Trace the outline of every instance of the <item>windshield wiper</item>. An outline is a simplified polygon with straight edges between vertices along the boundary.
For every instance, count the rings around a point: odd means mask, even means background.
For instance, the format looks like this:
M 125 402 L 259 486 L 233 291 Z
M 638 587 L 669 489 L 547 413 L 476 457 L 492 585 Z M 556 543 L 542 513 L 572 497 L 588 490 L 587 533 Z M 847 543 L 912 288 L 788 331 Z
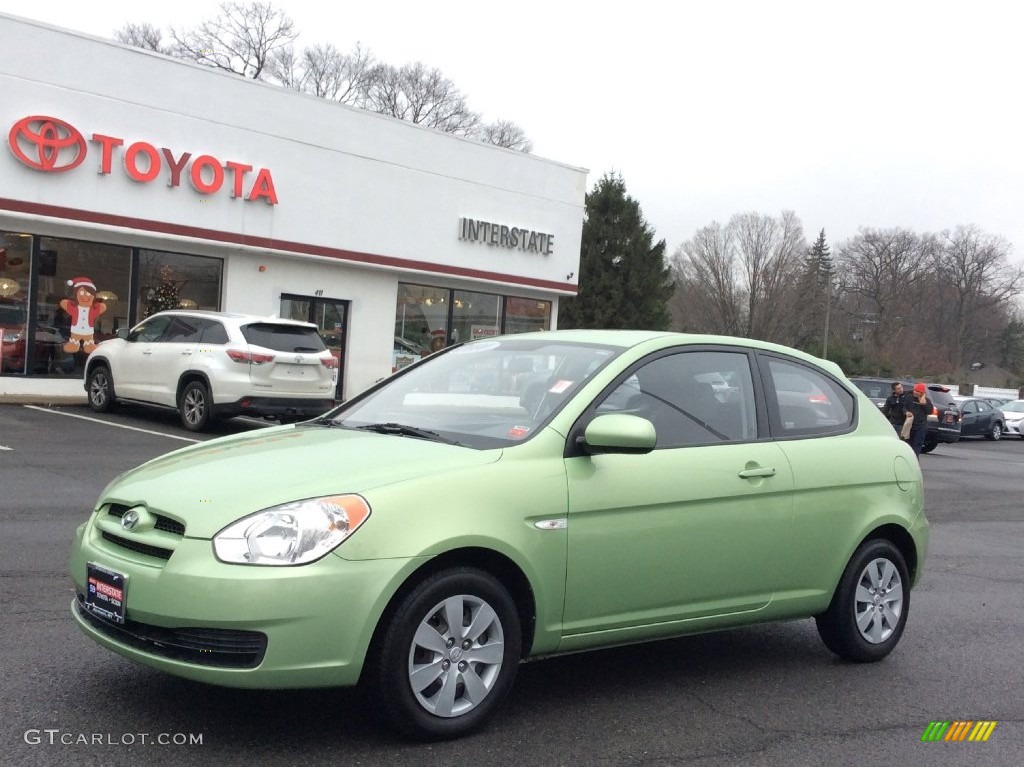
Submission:
M 383 434 L 401 435 L 415 437 L 444 443 L 452 445 L 461 445 L 458 442 L 444 437 L 433 431 L 393 422 L 385 422 L 358 426 L 353 428 L 358 430 L 371 431 Z

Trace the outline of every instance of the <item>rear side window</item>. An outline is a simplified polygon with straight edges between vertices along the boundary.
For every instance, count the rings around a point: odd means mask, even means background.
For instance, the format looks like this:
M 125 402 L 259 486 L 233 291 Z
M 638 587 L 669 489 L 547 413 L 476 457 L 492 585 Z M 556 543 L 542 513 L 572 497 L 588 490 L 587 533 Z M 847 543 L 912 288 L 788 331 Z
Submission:
M 307 352 L 314 353 L 326 350 L 326 346 L 323 340 L 314 328 L 281 324 L 263 323 L 254 323 L 242 327 L 242 334 L 246 341 L 250 344 L 281 352 Z
M 222 323 L 212 320 L 204 320 L 205 327 L 203 331 L 202 339 L 202 343 L 207 344 L 227 344 L 229 340 L 228 335 Z
M 849 392 L 825 374 L 810 367 L 778 358 L 762 358 L 762 362 L 767 362 L 765 388 L 773 423 L 772 431 L 775 436 L 810 436 L 839 433 L 853 426 L 854 398 Z

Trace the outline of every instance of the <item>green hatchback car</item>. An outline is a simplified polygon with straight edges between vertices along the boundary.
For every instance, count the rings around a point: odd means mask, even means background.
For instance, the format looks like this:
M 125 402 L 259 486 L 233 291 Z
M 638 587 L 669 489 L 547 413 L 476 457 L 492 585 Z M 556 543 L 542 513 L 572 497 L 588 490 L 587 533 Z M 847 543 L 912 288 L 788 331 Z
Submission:
M 69 565 L 77 593 L 71 609 L 80 628 L 97 643 L 136 662 L 193 680 L 245 689 L 361 685 L 395 728 L 421 740 L 461 736 L 483 725 L 507 695 L 523 659 L 779 620 L 813 617 L 827 649 L 853 662 L 879 661 L 895 648 L 906 626 L 911 588 L 920 579 L 928 538 L 919 463 L 870 401 L 833 364 L 785 347 L 739 338 L 631 331 L 553 331 L 474 341 L 426 357 L 316 420 L 217 439 L 156 458 L 112 481 L 75 537 Z

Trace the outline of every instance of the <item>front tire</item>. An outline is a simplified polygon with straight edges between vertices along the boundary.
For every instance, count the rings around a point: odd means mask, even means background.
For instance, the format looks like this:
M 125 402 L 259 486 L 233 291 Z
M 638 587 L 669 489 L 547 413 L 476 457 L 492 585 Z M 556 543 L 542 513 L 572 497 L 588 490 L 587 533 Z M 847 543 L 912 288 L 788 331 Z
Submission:
M 210 427 L 214 421 L 212 400 L 208 389 L 203 382 L 196 380 L 188 383 L 179 395 L 178 408 L 181 422 L 185 429 L 195 432 L 201 432 Z
M 992 426 L 989 432 L 986 436 L 990 440 L 997 441 L 1001 438 L 1002 434 L 1002 425 L 996 421 Z
M 874 539 L 863 543 L 857 550 L 847 565 L 828 609 L 816 618 L 817 627 L 824 644 L 833 652 L 845 659 L 856 662 L 876 662 L 888 655 L 896 646 L 904 630 L 909 612 L 910 577 L 903 555 L 893 543 L 884 539 Z
M 87 388 L 88 403 L 91 410 L 98 413 L 105 413 L 110 411 L 114 404 L 114 393 L 112 375 L 107 367 L 98 365 L 92 369 L 88 377 Z
M 463 567 L 442 571 L 428 577 L 403 598 L 386 623 L 368 681 L 368 693 L 382 703 L 385 716 L 396 729 L 418 740 L 452 739 L 466 735 L 482 727 L 510 692 L 520 659 L 522 639 L 519 616 L 509 592 L 490 574 L 473 568 Z

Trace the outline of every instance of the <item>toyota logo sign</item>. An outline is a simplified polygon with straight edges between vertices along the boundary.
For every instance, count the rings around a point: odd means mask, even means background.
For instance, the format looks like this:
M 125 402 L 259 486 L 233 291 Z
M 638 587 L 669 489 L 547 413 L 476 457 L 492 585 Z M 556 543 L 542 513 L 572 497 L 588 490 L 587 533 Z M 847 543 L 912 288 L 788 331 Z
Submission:
M 49 173 L 70 171 L 82 164 L 89 150 L 89 143 L 96 146 L 99 164 L 99 176 L 108 176 L 114 172 L 116 158 L 120 160 L 124 174 L 132 181 L 145 184 L 162 177 L 170 187 L 179 187 L 190 182 L 195 191 L 204 196 L 214 195 L 223 190 L 233 198 L 240 198 L 250 202 L 261 200 L 270 205 L 278 205 L 278 199 L 270 169 L 256 167 L 248 163 L 230 160 L 223 161 L 211 155 L 172 149 L 141 140 L 128 142 L 122 137 L 92 132 L 88 137 L 65 121 L 53 117 L 37 115 L 22 118 L 13 124 L 8 135 L 8 142 L 13 154 L 22 164 L 34 170 Z
M 86 140 L 78 130 L 69 124 L 56 118 L 45 116 L 28 116 L 13 124 L 9 134 L 9 144 L 15 157 L 26 165 L 34 169 L 47 172 L 63 172 L 75 168 L 84 161 L 86 154 Z

